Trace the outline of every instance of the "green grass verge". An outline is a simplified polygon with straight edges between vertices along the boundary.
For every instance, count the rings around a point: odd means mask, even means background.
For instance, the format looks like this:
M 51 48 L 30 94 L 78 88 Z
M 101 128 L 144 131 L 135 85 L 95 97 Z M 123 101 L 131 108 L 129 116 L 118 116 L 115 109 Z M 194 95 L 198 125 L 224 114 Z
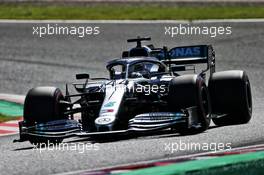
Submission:
M 168 19 L 166 20 L 185 19 L 189 20 L 198 19 L 209 19 L 252 18 L 264 18 L 264 6 L 241 6 L 203 7 L 202 6 L 194 7 L 182 6 L 184 7 L 174 6 L 148 5 L 134 6 L 136 5 L 116 5 L 118 4 L 110 5 L 103 5 L 80 6 L 76 5 L 72 6 L 62 5 L 39 5 L 25 4 L 21 5 L 9 4 L 0 4 L 0 19 L 87 19 L 94 20 L 103 19 L 107 20 L 114 19 L 122 20 L 126 19 L 137 20 L 157 20 Z
M 3 122 L 12 120 L 16 120 L 20 118 L 21 117 L 17 117 L 5 115 L 0 113 L 0 123 Z
M 162 166 L 137 170 L 126 173 L 120 173 L 120 175 L 154 175 L 152 174 L 159 175 L 198 175 L 213 175 L 217 174 L 226 175 L 234 175 L 263 174 L 264 164 L 264 151 L 259 152 L 248 153 L 244 154 L 232 155 L 208 159 L 201 160 L 197 160 L 186 162 L 173 164 L 165 166 Z
M 0 101 L 0 114 L 7 116 L 13 117 L 22 116 L 23 114 L 23 105 L 17 103 L 1 100 Z

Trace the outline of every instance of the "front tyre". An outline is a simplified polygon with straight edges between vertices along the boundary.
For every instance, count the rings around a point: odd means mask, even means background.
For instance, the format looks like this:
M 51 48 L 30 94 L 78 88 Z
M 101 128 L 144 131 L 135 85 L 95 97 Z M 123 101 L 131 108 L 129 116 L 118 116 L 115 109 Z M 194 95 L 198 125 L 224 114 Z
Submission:
M 63 119 L 65 118 L 63 115 L 62 111 L 63 111 L 61 106 L 59 102 L 64 99 L 64 97 L 60 89 L 59 89 L 55 87 L 38 87 L 30 90 L 26 96 L 26 97 L 24 105 L 24 120 L 27 126 L 31 126 L 37 123 L 43 123 L 55 120 Z M 29 136 L 28 140 L 33 144 L 36 145 L 43 143 L 58 143 L 62 142 L 63 139 L 52 138 L 50 139 L 45 138 L 37 136 Z
M 195 127 L 189 128 L 189 126 L 185 126 L 178 129 L 179 133 L 183 135 L 189 134 L 193 134 L 205 131 L 209 126 L 210 125 L 211 115 L 211 108 L 209 94 L 207 87 L 204 81 L 204 79 L 197 75 L 180 75 L 182 76 L 175 77 L 171 82 L 169 88 L 169 104 L 171 109 L 175 111 L 188 108 L 191 107 L 197 107 L 198 121 L 200 125 L 200 127 L 194 128 Z
M 242 124 L 248 123 L 250 121 L 252 114 L 252 99 L 250 83 L 247 75 L 245 71 L 236 70 L 227 71 L 217 72 L 213 74 L 209 81 L 209 85 L 208 85 L 212 101 L 212 105 L 213 113 L 219 115 L 224 115 L 223 117 L 217 118 L 212 119 L 215 124 L 219 126 L 229 125 Z

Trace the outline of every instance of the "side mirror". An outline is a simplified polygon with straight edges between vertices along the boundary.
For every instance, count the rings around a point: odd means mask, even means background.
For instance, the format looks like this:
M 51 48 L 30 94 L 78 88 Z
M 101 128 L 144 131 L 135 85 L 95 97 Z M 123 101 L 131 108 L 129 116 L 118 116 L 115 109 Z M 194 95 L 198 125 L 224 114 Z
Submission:
M 89 79 L 90 78 L 89 74 L 84 73 L 82 74 L 76 74 L 76 78 L 77 80 L 84 79 Z
M 122 58 L 130 57 L 129 56 L 129 52 L 128 51 L 124 51 L 122 54 Z

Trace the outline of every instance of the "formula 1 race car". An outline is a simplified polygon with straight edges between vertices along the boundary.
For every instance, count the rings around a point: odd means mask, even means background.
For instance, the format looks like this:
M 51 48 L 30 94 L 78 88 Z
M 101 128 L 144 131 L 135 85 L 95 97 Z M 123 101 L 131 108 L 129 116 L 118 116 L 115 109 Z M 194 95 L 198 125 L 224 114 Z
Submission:
M 203 132 L 209 127 L 211 118 L 216 125 L 220 126 L 247 123 L 251 119 L 252 111 L 252 102 L 250 82 L 246 73 L 241 70 L 235 70 L 215 72 L 215 53 L 211 45 L 200 45 L 169 48 L 156 48 L 152 45 L 142 45 L 142 41 L 150 40 L 150 38 L 129 39 L 128 42 L 137 42 L 136 46 L 128 51 L 124 51 L 121 58 L 115 59 L 109 62 L 106 67 L 109 72 L 109 78 L 90 78 L 89 74 L 77 74 L 76 79 L 85 82 L 72 84 L 78 93 L 70 94 L 67 83 L 65 95 L 57 87 L 37 87 L 30 90 L 26 97 L 24 105 L 24 120 L 19 122 L 20 136 L 20 141 L 30 141 L 33 145 L 45 142 L 59 143 L 66 137 L 91 137 L 99 135 L 105 135 L 146 133 L 150 131 L 169 130 L 185 135 Z M 197 66 L 204 67 L 197 73 Z

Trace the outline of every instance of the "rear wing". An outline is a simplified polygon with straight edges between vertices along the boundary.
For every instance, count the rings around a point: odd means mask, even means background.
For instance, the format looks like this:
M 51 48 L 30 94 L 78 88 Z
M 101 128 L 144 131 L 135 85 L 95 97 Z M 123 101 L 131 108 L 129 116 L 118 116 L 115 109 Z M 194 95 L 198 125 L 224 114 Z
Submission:
M 189 46 L 175 47 L 171 49 L 168 52 L 167 48 L 163 48 L 162 50 L 164 50 L 157 55 L 156 56 L 158 59 L 171 67 L 171 65 L 179 65 L 198 64 L 207 64 L 207 69 L 202 72 L 206 72 L 209 69 L 211 74 L 215 72 L 215 53 L 212 46 L 210 45 L 195 45 L 193 46 Z

